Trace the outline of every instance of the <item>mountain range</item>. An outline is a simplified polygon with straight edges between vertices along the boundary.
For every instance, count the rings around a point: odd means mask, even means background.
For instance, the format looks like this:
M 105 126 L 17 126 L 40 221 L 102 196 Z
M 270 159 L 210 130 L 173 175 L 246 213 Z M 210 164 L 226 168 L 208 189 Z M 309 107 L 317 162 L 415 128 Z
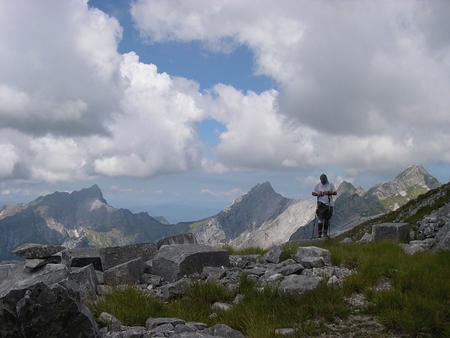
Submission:
M 189 233 L 189 225 L 181 223 L 174 225 L 167 225 L 152 217 L 147 213 L 132 214 L 128 209 L 118 209 L 111 207 L 103 197 L 101 190 L 96 184 L 91 187 L 70 193 L 64 192 L 58 192 L 38 198 L 28 204 L 3 205 L 0 209 L 0 260 L 16 259 L 17 257 L 10 254 L 13 249 L 24 243 L 34 243 L 58 245 L 69 247 L 104 247 L 151 241 L 156 241 L 161 238 L 181 233 Z
M 36 199 L 28 204 L 5 205 L 0 208 L 0 260 L 17 259 L 9 253 L 19 245 L 30 242 L 35 243 L 62 245 L 69 247 L 104 247 L 151 241 L 178 234 L 194 232 L 198 243 L 216 246 L 227 244 L 237 248 L 252 246 L 266 248 L 292 240 L 307 239 L 311 238 L 314 225 L 316 205 L 316 200 L 297 200 L 286 198 L 275 192 L 268 181 L 254 187 L 246 194 L 235 200 L 231 205 L 215 215 L 199 221 L 169 224 L 162 218 L 155 218 L 146 213 L 133 213 L 126 209 L 116 209 L 108 205 L 97 185 L 70 193 L 57 192 Z M 339 185 L 330 232 L 335 235 L 352 228 L 366 220 L 395 209 L 421 194 L 442 185 L 421 166 L 408 166 L 393 181 L 377 184 L 366 192 L 360 187 L 356 188 L 350 183 L 344 181 Z

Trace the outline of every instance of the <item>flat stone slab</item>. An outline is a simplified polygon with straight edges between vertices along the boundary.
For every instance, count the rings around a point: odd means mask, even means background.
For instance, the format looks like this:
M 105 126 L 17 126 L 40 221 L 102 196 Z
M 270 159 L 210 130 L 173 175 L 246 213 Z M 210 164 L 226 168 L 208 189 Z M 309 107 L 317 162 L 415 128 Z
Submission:
M 326 264 L 330 264 L 331 262 L 331 254 L 329 250 L 324 249 L 314 246 L 310 246 L 308 247 L 298 247 L 296 254 L 291 255 L 292 259 L 299 263 L 302 263 L 302 260 L 307 257 L 319 257 L 323 258 L 323 259 Z
M 372 236 L 374 241 L 387 240 L 392 240 L 402 242 L 409 242 L 409 233 L 410 225 L 407 223 L 383 223 L 379 224 L 372 225 Z
M 108 285 L 133 284 L 140 283 L 143 272 L 143 261 L 140 257 L 135 259 L 118 265 L 111 268 L 103 272 L 104 279 L 104 283 Z
M 46 258 L 53 255 L 66 249 L 65 247 L 53 245 L 47 245 L 31 243 L 25 243 L 14 249 L 11 253 L 19 257 L 27 259 L 37 259 Z
M 185 275 L 189 275 L 195 273 L 202 273 L 204 267 L 218 267 L 222 266 L 226 267 L 230 266 L 230 253 L 226 250 L 206 245 L 192 244 L 174 244 L 172 245 L 163 245 L 159 250 L 157 255 L 152 261 L 153 274 L 159 275 L 166 281 L 173 282 L 181 278 Z
M 100 250 L 100 254 L 102 265 L 103 271 L 110 269 L 110 268 L 135 259 L 140 258 L 144 261 L 150 260 L 154 258 L 157 252 L 157 247 L 156 243 L 150 242 L 140 243 L 121 246 L 102 248 Z
M 100 256 L 100 248 L 72 248 L 63 251 L 62 256 L 65 261 L 67 261 L 70 267 L 83 267 L 92 264 L 95 270 L 99 271 L 103 271 L 102 263 Z
M 325 280 L 321 277 L 302 275 L 289 275 L 284 278 L 280 284 L 278 290 L 281 295 L 295 295 L 304 293 L 306 291 L 315 289 Z
M 193 233 L 188 233 L 186 234 L 180 234 L 168 237 L 158 240 L 156 244 L 158 249 L 163 245 L 182 244 L 197 244 L 195 237 Z

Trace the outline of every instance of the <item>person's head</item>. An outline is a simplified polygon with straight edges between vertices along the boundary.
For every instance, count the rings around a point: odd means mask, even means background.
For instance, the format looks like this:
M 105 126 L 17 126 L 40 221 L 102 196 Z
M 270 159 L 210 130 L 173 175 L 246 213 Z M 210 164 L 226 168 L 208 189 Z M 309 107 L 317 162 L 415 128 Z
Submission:
M 320 179 L 321 183 L 325 185 L 326 184 L 328 183 L 328 179 L 326 175 L 325 174 L 321 174 L 323 175 L 320 175 Z

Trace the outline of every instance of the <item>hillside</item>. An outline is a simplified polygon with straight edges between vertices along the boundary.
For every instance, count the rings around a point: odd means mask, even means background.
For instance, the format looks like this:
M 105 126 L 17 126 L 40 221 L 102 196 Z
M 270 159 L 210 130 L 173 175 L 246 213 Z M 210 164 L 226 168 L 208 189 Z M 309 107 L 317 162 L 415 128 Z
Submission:
M 342 233 L 335 237 L 337 240 L 341 240 L 347 237 L 349 237 L 356 241 L 360 239 L 366 233 L 371 233 L 372 229 L 372 225 L 380 223 L 387 223 L 391 222 L 402 223 L 408 223 L 411 225 L 417 236 L 417 230 L 426 217 L 442 214 L 448 219 L 448 215 L 450 214 L 450 182 L 449 182 L 418 196 L 417 198 L 409 201 L 409 202 L 395 210 L 362 223 L 349 230 Z
M 333 216 L 331 220 L 331 231 L 334 236 L 351 229 L 360 224 L 395 210 L 415 199 L 420 195 L 432 189 L 439 187 L 441 183 L 427 172 L 422 166 L 416 165 L 414 166 L 408 166 L 391 181 L 386 183 L 379 183 L 370 188 L 367 192 L 360 187 L 356 188 L 350 183 L 345 181 L 340 184 L 337 190 L 338 194 L 335 203 Z M 290 240 L 298 240 L 310 238 L 313 232 L 314 220 L 304 227 L 300 228 L 291 236 Z

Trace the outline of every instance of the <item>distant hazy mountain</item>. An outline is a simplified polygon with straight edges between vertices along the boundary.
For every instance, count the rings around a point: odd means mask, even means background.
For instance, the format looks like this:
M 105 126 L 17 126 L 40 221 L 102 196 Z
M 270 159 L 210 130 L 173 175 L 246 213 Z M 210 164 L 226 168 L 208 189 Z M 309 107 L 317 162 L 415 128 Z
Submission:
M 257 185 L 246 194 L 234 201 L 232 205 L 225 209 L 217 215 L 210 218 L 206 224 L 200 228 L 196 235 L 197 241 L 204 244 L 213 245 L 229 244 L 238 248 L 250 246 L 269 247 L 273 245 L 286 242 L 293 233 L 300 227 L 308 223 L 314 215 L 315 205 L 314 201 L 298 201 L 286 198 L 275 192 L 269 182 Z
M 189 226 L 185 224 L 173 225 L 163 224 L 145 213 L 134 214 L 125 209 L 116 209 L 107 204 L 98 185 L 85 189 L 68 193 L 56 192 L 50 195 L 40 197 L 28 204 L 6 205 L 0 208 L 0 260 L 17 259 L 17 257 L 10 255 L 11 251 L 19 245 L 28 242 L 46 244 L 63 245 L 69 247 L 82 247 L 86 246 L 103 247 L 150 241 L 155 241 L 164 237 L 176 234 L 189 232 Z

